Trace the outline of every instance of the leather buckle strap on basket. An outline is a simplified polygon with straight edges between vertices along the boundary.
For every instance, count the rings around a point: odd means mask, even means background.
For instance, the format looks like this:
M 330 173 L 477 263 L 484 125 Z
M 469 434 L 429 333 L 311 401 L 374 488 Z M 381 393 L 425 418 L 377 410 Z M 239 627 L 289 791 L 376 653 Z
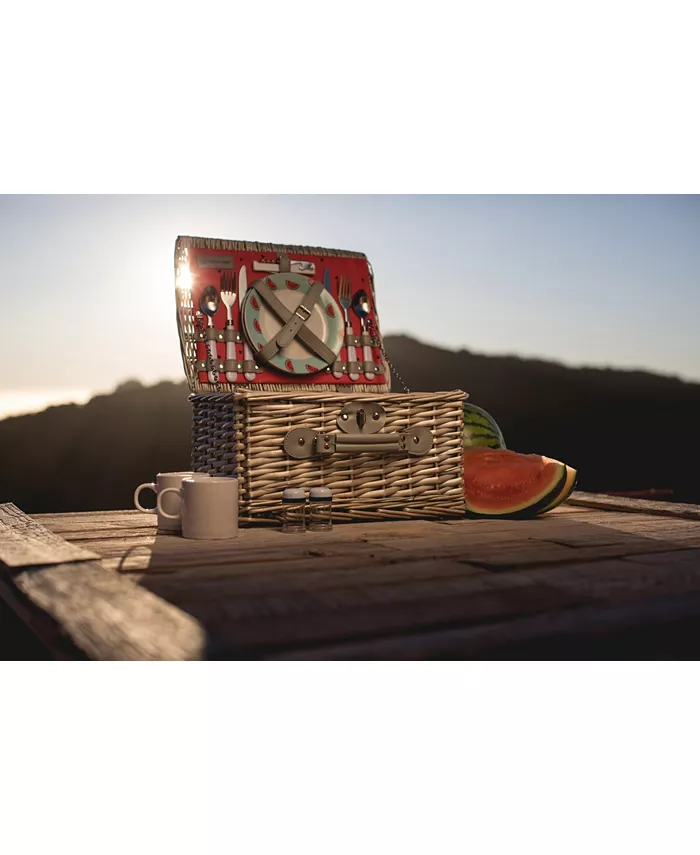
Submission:
M 307 294 L 303 295 L 301 300 L 293 313 L 276 297 L 266 285 L 266 280 L 261 280 L 254 283 L 252 287 L 261 298 L 278 317 L 284 325 L 277 335 L 267 343 L 259 353 L 259 357 L 268 361 L 281 349 L 287 346 L 297 335 L 304 344 L 327 364 L 331 364 L 335 359 L 335 354 L 310 330 L 305 326 L 306 322 L 311 316 L 313 308 L 321 295 L 324 287 L 322 282 L 315 282 Z

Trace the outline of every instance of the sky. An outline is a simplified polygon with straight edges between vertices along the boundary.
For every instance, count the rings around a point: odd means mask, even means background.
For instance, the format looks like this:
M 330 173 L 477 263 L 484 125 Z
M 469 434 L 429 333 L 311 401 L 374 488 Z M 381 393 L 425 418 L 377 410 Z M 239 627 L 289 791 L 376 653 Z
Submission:
M 177 334 L 173 273 L 173 247 L 178 234 L 343 248 L 365 252 L 374 268 L 378 310 L 384 334 L 402 332 L 435 345 L 490 354 L 516 354 L 554 360 L 568 364 L 640 368 L 700 381 L 700 196 L 298 196 L 0 196 L 0 416 L 70 400 L 81 402 L 94 392 L 108 391 L 130 377 L 146 383 L 184 378 Z

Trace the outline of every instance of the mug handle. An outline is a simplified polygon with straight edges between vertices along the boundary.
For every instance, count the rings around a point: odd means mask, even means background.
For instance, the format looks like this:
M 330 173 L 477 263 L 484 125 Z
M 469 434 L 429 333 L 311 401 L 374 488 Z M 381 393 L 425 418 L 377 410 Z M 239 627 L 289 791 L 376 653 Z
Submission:
M 157 500 L 157 511 L 164 519 L 176 520 L 180 519 L 180 514 L 173 515 L 166 512 L 162 509 L 161 499 L 168 493 L 176 493 L 180 494 L 180 488 L 171 487 L 163 490 L 158 493 Z
M 138 486 L 134 493 L 134 503 L 136 508 L 143 513 L 156 514 L 156 508 L 150 509 L 142 506 L 139 501 L 139 495 L 142 490 L 146 488 L 150 489 L 157 493 L 157 488 L 155 483 L 144 483 Z

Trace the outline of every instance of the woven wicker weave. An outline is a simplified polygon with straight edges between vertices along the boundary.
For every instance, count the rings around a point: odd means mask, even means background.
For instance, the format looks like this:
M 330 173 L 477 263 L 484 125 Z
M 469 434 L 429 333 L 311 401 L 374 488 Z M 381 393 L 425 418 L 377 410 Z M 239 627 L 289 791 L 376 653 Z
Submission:
M 246 392 L 230 394 L 193 394 L 193 433 L 192 468 L 196 471 L 238 476 L 241 519 L 247 521 L 278 516 L 282 490 L 289 486 L 305 488 L 322 485 L 332 488 L 335 520 L 438 518 L 463 515 L 465 509 L 462 463 L 463 391 L 401 394 L 330 394 Z M 327 433 L 338 433 L 336 418 L 344 403 L 357 400 L 379 402 L 388 414 L 384 433 L 394 433 L 410 427 L 425 426 L 434 434 L 432 451 L 422 457 L 367 453 L 308 460 L 290 459 L 283 450 L 283 439 L 292 428 L 307 427 Z

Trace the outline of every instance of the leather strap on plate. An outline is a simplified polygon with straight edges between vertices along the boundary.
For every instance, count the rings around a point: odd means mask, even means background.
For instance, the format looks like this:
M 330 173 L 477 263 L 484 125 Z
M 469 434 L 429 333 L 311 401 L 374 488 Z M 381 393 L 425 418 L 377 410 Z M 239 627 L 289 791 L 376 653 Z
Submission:
M 303 295 L 301 300 L 294 312 L 292 317 L 279 332 L 275 338 L 280 349 L 283 349 L 291 343 L 299 331 L 309 318 L 315 305 L 324 289 L 323 281 L 315 281 L 307 293 Z
M 333 363 L 337 355 L 309 329 L 301 323 L 296 335 L 310 351 L 314 353 L 327 364 Z M 285 325 L 295 316 L 264 283 L 266 280 L 258 280 L 251 286 L 268 306 Z M 280 350 L 279 333 L 275 338 L 271 339 L 259 353 L 260 357 L 268 361 Z M 319 299 L 317 295 L 314 304 Z M 321 292 L 323 287 L 321 282 Z

